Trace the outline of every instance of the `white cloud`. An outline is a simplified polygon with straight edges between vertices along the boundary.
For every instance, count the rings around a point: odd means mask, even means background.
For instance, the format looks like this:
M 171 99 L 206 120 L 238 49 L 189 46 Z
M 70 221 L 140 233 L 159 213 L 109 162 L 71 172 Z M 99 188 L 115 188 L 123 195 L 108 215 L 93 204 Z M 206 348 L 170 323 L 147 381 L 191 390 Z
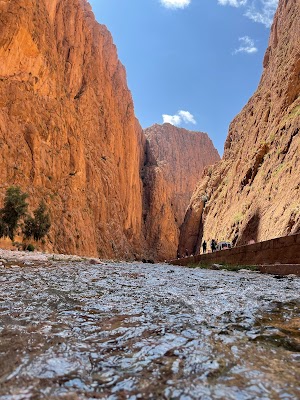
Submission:
M 256 53 L 258 49 L 256 48 L 254 44 L 254 40 L 252 39 L 248 36 L 244 36 L 244 37 L 239 38 L 239 40 L 241 43 L 240 47 L 237 50 L 236 48 L 233 54 L 236 54 L 242 52 L 250 54 Z
M 191 0 L 160 0 L 161 3 L 164 7 L 172 9 L 182 9 L 188 6 L 191 2 Z
M 182 118 L 183 122 L 187 124 L 189 123 L 196 124 L 196 120 L 195 120 L 193 115 L 188 111 L 186 111 L 180 110 L 178 113 L 181 118 Z
M 244 7 L 246 11 L 244 15 L 249 18 L 255 22 L 261 23 L 265 25 L 266 27 L 270 27 L 272 23 L 275 12 L 278 4 L 278 0 L 218 0 L 218 4 L 225 6 L 227 5 L 235 7 Z
M 229 5 L 235 7 L 239 7 L 245 5 L 247 2 L 247 0 L 218 0 L 218 3 L 221 5 Z
M 164 114 L 162 115 L 163 119 L 163 123 L 169 123 L 176 126 L 180 125 L 181 121 L 181 119 L 179 115 L 175 115 L 171 116 L 171 115 Z
M 278 4 L 278 0 L 261 0 L 258 2 L 253 2 L 249 8 L 247 10 L 245 14 L 246 16 L 255 22 L 261 23 L 265 25 L 266 27 L 270 27 L 272 23 L 274 15 L 275 12 Z
M 178 126 L 182 124 L 183 123 L 187 124 L 191 123 L 192 124 L 196 124 L 196 121 L 193 115 L 188 111 L 179 110 L 176 115 L 170 115 L 164 114 L 162 115 L 163 119 L 163 123 L 169 123 L 173 125 Z

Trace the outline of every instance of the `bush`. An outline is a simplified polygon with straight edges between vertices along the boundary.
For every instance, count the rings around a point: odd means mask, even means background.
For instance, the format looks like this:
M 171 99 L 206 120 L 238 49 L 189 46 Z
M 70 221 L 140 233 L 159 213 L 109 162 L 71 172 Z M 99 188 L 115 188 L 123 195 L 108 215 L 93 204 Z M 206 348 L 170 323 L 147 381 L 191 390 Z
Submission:
M 23 231 L 25 238 L 33 237 L 37 241 L 42 239 L 49 231 L 51 225 L 49 213 L 46 212 L 47 208 L 45 203 L 42 199 L 37 209 L 34 212 L 34 218 L 28 215 L 25 221 Z
M 0 238 L 8 236 L 7 231 L 7 227 L 2 218 L 0 216 Z M 1 209 L 0 211 L 1 213 Z
M 18 223 L 21 217 L 25 215 L 27 211 L 28 205 L 26 202 L 28 195 L 22 192 L 20 188 L 12 186 L 7 189 L 4 201 L 4 207 L 0 211 L 0 233 L 1 237 L 8 237 L 12 240 L 14 239 L 15 233 L 18 227 Z
M 32 252 L 36 249 L 35 248 L 33 244 L 28 244 L 27 248 L 26 249 L 27 251 Z
M 31 238 L 33 236 L 34 232 L 34 220 L 32 217 L 28 215 L 25 219 L 23 228 L 22 230 L 25 237 L 25 239 Z
M 4 201 L 4 207 L 0 211 L 0 237 L 8 237 L 13 241 L 17 230 L 19 227 L 19 221 L 21 218 L 24 222 L 22 230 L 25 239 L 32 237 L 37 241 L 42 240 L 48 233 L 51 225 L 50 218 L 45 202 L 42 200 L 37 208 L 33 213 L 34 217 L 27 214 L 28 205 L 26 201 L 28 195 L 27 193 L 23 193 L 19 187 L 12 186 L 7 189 Z
M 49 213 L 47 211 L 46 213 L 47 209 L 45 202 L 42 200 L 39 205 L 37 209 L 34 212 L 34 217 L 35 227 L 33 236 L 35 240 L 41 240 L 49 231 L 51 226 L 50 217 Z

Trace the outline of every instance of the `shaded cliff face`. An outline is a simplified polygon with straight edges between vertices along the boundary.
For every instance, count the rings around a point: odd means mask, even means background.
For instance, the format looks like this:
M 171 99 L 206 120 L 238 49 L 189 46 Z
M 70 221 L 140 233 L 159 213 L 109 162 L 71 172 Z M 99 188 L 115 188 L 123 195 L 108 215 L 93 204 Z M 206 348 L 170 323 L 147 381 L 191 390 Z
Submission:
M 280 0 L 271 31 L 269 46 L 264 57 L 264 70 L 258 89 L 241 112 L 233 121 L 230 126 L 223 159 L 213 170 L 207 170 L 193 195 L 181 232 L 180 249 L 187 247 L 192 252 L 198 252 L 202 237 L 207 240 L 213 238 L 220 240 L 229 239 L 238 244 L 245 244 L 251 240 L 258 241 L 298 232 L 300 228 L 300 208 L 299 204 L 300 188 L 300 62 L 300 4 L 298 0 Z M 209 199 L 203 202 L 205 196 Z
M 69 253 L 97 255 L 105 257 L 130 257 L 144 247 L 142 233 L 142 183 L 140 177 L 140 170 L 145 142 L 141 128 L 135 118 L 132 99 L 126 83 L 125 70 L 118 60 L 111 36 L 105 27 L 96 23 L 89 4 L 84 0 L 1 0 L 0 8 L 0 179 L 3 197 L 7 186 L 18 185 L 30 194 L 31 205 L 35 206 L 42 197 L 46 200 L 52 214 L 52 227 L 50 235 L 51 250 Z
M 156 124 L 144 131 L 147 139 L 147 158 L 144 170 L 145 200 L 144 206 L 145 234 L 150 247 L 159 259 L 168 259 L 176 256 L 179 237 L 179 228 L 183 221 L 185 212 L 197 183 L 202 174 L 205 167 L 214 163 L 220 159 L 219 155 L 213 144 L 206 133 L 189 131 L 169 124 L 158 125 Z

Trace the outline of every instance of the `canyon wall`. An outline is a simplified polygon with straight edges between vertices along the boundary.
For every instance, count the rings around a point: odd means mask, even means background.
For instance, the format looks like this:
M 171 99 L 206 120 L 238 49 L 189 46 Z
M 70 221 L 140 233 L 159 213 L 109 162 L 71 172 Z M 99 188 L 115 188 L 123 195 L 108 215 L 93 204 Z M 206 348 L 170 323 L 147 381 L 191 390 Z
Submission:
M 214 163 L 220 159 L 219 155 L 213 144 L 206 133 L 190 131 L 167 123 L 162 125 L 156 124 L 145 130 L 147 141 L 147 159 L 143 180 L 145 189 L 144 214 L 146 239 L 156 258 L 163 259 L 175 258 L 177 252 L 179 236 L 179 228 L 183 221 L 185 212 L 197 183 L 202 174 L 205 167 Z
M 96 22 L 90 6 L 86 0 L 1 0 L 0 5 L 0 180 L 2 200 L 6 189 L 9 185 L 18 185 L 30 195 L 30 207 L 35 207 L 41 198 L 45 199 L 52 215 L 52 225 L 49 241 L 49 249 L 53 251 L 111 257 L 131 257 L 141 254 L 145 248 L 142 225 L 142 182 L 140 176 L 145 144 L 145 137 L 135 117 L 131 95 L 127 87 L 125 70 L 119 61 L 111 36 L 105 27 Z
M 105 27 L 96 22 L 89 3 L 85 0 L 1 0 L 0 8 L 0 204 L 3 200 L 7 187 L 16 185 L 29 194 L 29 204 L 32 211 L 43 198 L 50 211 L 52 222 L 51 230 L 46 241 L 46 249 L 54 252 L 71 253 L 109 258 L 168 258 L 176 254 L 180 224 L 193 189 L 204 166 L 218 159 L 218 155 L 206 134 L 184 131 L 168 125 L 163 127 L 155 126 L 146 130 L 146 136 L 135 117 L 132 98 L 127 86 L 125 69 L 120 62 L 110 34 Z
M 263 62 L 264 71 L 257 90 L 238 116 L 231 123 L 225 146 L 223 159 L 215 168 L 206 170 L 194 194 L 185 217 L 181 232 L 179 250 L 183 252 L 186 247 L 189 252 L 194 254 L 199 252 L 202 239 L 232 240 L 234 244 L 244 244 L 250 241 L 259 241 L 300 232 L 300 96 L 300 0 L 280 0 L 271 30 L 269 44 Z

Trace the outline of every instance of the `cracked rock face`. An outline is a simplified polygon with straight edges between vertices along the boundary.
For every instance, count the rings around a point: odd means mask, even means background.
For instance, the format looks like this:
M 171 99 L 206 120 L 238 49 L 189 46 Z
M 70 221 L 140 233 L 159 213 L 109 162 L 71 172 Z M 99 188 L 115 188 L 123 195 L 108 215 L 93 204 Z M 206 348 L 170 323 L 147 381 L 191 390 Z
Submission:
M 85 0 L 1 0 L 0 7 L 0 202 L 1 204 L 7 187 L 17 184 L 30 195 L 29 199 L 31 211 L 44 198 L 51 214 L 52 227 L 44 250 L 55 252 L 95 256 L 106 258 L 139 258 L 149 256 L 162 259 L 176 256 L 180 224 L 183 219 L 185 209 L 199 176 L 206 165 L 215 162 L 219 157 L 207 135 L 178 129 L 172 126 L 151 128 L 144 134 L 134 114 L 133 102 L 127 86 L 125 69 L 119 61 L 111 36 L 105 27 L 96 22 L 89 3 Z
M 118 59 L 116 49 L 106 28 L 95 21 L 90 5 L 84 0 L 1 0 L 0 5 L 0 168 L 1 196 L 5 193 L 4 189 L 13 184 L 18 185 L 30 195 L 31 206 L 35 207 L 40 199 L 44 198 L 51 212 L 52 220 L 49 249 L 58 252 L 95 255 L 103 257 L 132 257 L 135 253 L 139 254 L 145 247 L 142 234 L 142 184 L 140 173 L 145 139 L 141 129 L 135 118 L 131 95 L 127 87 L 125 70 Z
M 269 43 L 264 60 L 264 70 L 257 90 L 238 116 L 231 123 L 225 145 L 224 158 L 215 168 L 207 170 L 194 193 L 181 230 L 180 252 L 187 248 L 191 252 L 199 252 L 202 237 L 207 240 L 214 238 L 220 241 L 229 239 L 238 244 L 244 244 L 250 241 L 259 241 L 294 233 L 300 232 L 300 207 L 299 203 L 300 187 L 300 71 L 300 4 L 298 0 L 280 0 L 271 31 Z
M 186 209 L 188 205 L 199 178 L 202 174 L 205 167 L 219 161 L 220 157 L 212 142 L 206 133 L 190 131 L 167 123 L 162 125 L 156 124 L 144 131 L 147 139 L 147 166 L 145 170 L 144 184 L 145 192 L 144 212 L 145 220 L 145 235 L 150 247 L 158 259 L 168 259 L 176 257 L 179 237 L 179 228 L 183 221 Z

